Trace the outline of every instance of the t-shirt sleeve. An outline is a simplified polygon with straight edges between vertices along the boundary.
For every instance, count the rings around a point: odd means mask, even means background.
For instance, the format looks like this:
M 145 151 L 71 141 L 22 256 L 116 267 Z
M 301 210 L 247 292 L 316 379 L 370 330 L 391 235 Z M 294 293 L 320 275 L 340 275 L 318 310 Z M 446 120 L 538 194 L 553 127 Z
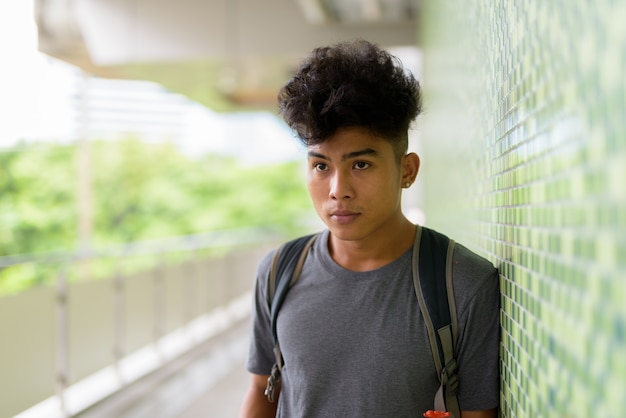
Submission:
M 252 296 L 251 321 L 251 329 L 250 344 L 247 362 L 247 370 L 252 373 L 262 375 L 266 375 L 270 374 L 271 368 L 274 363 L 273 345 L 270 320 L 269 309 L 267 302 L 267 287 L 269 268 L 271 261 L 274 252 L 270 252 L 261 261 L 258 267 Z
M 495 408 L 499 405 L 499 373 L 500 309 L 499 275 L 497 270 L 490 263 L 482 269 L 482 275 L 474 275 L 473 285 L 465 287 L 467 294 L 461 298 L 464 303 L 458 306 L 459 330 L 459 337 L 457 347 L 457 357 L 459 384 L 459 388 L 457 396 L 461 410 L 485 410 Z

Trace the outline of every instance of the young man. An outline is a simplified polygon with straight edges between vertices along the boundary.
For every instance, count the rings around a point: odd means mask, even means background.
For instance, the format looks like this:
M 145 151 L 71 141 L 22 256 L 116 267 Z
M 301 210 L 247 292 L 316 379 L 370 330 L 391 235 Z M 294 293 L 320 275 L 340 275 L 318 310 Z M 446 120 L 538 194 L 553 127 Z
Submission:
M 260 263 L 253 301 L 253 330 L 248 365 L 252 380 L 241 409 L 241 417 L 420 417 L 433 406 L 433 399 L 439 385 L 424 320 L 420 312 L 412 277 L 412 249 L 419 226 L 413 225 L 401 212 L 401 189 L 410 187 L 418 173 L 420 161 L 416 154 L 407 152 L 409 126 L 421 111 L 420 85 L 389 53 L 365 41 L 352 41 L 314 50 L 279 94 L 280 112 L 308 149 L 308 187 L 315 209 L 327 227 L 310 249 L 298 282 L 291 288 L 280 310 L 277 331 L 284 362 L 277 400 L 271 403 L 264 393 L 274 358 L 267 294 L 270 254 Z M 456 358 L 459 378 L 458 400 L 463 417 L 496 417 L 499 398 L 499 296 L 497 271 L 490 263 L 457 244 L 454 251 L 452 274 L 459 324 Z

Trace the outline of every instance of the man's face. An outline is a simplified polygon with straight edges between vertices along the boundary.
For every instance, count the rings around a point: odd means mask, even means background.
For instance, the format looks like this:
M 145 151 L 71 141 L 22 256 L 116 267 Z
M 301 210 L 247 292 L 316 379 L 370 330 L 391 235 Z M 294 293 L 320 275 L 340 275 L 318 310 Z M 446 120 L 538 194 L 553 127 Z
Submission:
M 401 191 L 403 182 L 407 176 L 405 168 L 395 155 L 392 145 L 387 141 L 373 136 L 367 131 L 361 128 L 342 128 L 322 144 L 308 146 L 308 188 L 316 211 L 335 237 L 344 240 L 352 241 L 376 237 L 394 230 L 394 228 L 403 217 L 401 210 Z

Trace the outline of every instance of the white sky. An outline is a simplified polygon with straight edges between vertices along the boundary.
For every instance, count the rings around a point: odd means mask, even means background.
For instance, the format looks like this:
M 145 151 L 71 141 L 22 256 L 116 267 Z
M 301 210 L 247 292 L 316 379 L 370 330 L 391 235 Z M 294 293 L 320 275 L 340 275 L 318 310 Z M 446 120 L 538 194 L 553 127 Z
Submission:
M 2 59 L 0 70 L 0 145 L 5 145 L 23 132 L 29 125 L 29 115 L 33 110 L 37 111 L 39 100 L 38 89 L 31 80 L 39 80 L 40 72 L 41 58 L 37 56 L 36 51 L 37 42 L 36 29 L 33 19 L 33 12 L 32 0 L 5 0 L 0 3 L 0 52 Z

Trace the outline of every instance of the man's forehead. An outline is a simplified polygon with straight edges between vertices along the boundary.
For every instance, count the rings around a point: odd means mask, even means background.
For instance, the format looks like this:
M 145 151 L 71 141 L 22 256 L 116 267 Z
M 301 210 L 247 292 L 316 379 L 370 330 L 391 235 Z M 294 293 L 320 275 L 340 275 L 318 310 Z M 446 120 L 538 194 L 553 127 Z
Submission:
M 330 150 L 342 150 L 346 152 L 350 152 L 365 148 L 371 148 L 380 152 L 384 147 L 392 147 L 391 143 L 387 140 L 373 134 L 369 131 L 362 128 L 352 127 L 348 128 L 342 128 L 338 130 L 332 135 L 324 140 L 307 146 L 307 150 L 311 151 Z

